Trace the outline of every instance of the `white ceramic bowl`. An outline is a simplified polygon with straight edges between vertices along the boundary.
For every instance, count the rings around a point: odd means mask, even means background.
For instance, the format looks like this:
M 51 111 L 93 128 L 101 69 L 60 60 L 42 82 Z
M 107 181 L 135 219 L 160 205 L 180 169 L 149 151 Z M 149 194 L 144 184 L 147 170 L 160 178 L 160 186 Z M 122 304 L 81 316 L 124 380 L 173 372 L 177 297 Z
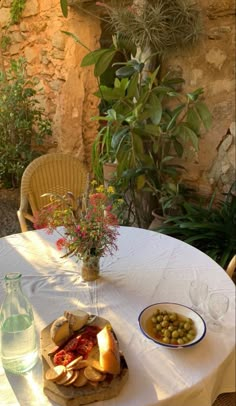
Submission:
M 149 306 L 144 309 L 140 314 L 138 319 L 140 328 L 144 335 L 159 345 L 165 347 L 175 349 L 180 349 L 193 346 L 200 342 L 204 337 L 206 333 L 206 324 L 202 317 L 197 313 L 190 308 L 186 306 L 175 303 L 166 302 L 162 303 L 156 303 Z M 181 345 L 167 344 L 159 340 L 150 334 L 147 327 L 149 321 L 156 309 L 160 309 L 160 311 L 166 310 L 168 312 L 173 312 L 185 317 L 190 318 L 193 320 L 197 333 L 193 340 L 185 344 Z

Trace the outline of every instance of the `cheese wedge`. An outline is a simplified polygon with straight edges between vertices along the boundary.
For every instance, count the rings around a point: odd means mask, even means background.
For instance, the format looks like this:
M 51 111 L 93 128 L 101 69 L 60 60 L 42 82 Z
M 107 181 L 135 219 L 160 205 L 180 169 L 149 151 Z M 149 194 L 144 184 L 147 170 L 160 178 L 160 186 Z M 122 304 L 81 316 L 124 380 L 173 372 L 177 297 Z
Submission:
M 86 324 L 89 317 L 89 315 L 88 313 L 78 309 L 70 311 L 64 311 L 64 315 L 68 321 L 69 323 L 70 328 L 74 331 L 76 331 L 80 329 Z
M 68 319 L 63 316 L 55 320 L 52 325 L 50 331 L 50 335 L 53 342 L 58 346 L 62 345 L 65 342 L 69 339 L 72 334 L 71 329 L 70 331 L 69 323 Z
M 115 375 L 120 373 L 120 355 L 117 341 L 115 339 L 113 334 L 109 328 L 106 325 L 97 335 L 97 339 L 99 351 L 99 362 L 103 371 Z

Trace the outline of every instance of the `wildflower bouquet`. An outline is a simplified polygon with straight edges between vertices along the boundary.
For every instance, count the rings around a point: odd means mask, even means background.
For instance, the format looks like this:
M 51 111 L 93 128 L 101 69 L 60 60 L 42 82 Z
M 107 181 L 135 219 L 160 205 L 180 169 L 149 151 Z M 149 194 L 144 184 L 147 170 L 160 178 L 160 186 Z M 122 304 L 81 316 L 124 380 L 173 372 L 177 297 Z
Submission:
M 114 250 L 117 250 L 116 239 L 119 234 L 118 229 L 118 219 L 116 213 L 117 208 L 121 204 L 121 200 L 113 201 L 114 191 L 113 187 L 96 186 L 96 181 L 91 182 L 92 190 L 87 195 L 76 199 L 70 191 L 64 196 L 49 194 L 51 201 L 38 213 L 34 224 L 35 228 L 40 228 L 47 227 L 49 233 L 55 230 L 61 235 L 56 243 L 59 250 L 66 249 L 66 254 L 62 257 L 75 255 L 79 259 L 85 260 L 86 258 L 103 256 L 107 254 L 112 254 Z M 60 229 L 63 224 L 64 232 Z

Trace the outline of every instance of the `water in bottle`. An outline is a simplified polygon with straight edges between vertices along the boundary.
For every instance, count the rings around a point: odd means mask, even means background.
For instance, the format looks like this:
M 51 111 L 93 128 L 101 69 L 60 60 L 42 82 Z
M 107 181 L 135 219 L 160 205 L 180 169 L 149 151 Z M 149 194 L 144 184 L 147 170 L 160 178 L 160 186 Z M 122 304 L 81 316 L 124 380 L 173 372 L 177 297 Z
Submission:
M 36 364 L 38 357 L 38 350 L 34 319 L 31 304 L 23 292 L 21 286 L 21 274 L 17 273 L 10 273 L 5 276 L 6 295 L 2 305 L 0 314 L 1 336 L 1 355 L 3 367 L 8 371 L 16 374 L 20 374 L 29 371 Z

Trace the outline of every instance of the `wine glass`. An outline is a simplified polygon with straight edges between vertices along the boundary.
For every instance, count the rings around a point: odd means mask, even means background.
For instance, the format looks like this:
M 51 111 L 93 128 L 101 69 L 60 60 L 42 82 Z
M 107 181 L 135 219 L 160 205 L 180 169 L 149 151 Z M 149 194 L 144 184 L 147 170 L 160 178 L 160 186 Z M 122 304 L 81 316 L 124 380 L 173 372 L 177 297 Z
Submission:
M 210 316 L 212 320 L 210 320 L 208 325 L 211 330 L 216 331 L 220 331 L 221 327 L 221 322 L 220 324 L 219 320 L 227 311 L 229 307 L 229 298 L 225 295 L 221 293 L 212 293 L 209 298 L 208 305 L 208 309 Z
M 208 287 L 207 283 L 203 282 L 199 280 L 194 280 L 190 282 L 189 291 L 189 296 L 191 300 L 192 304 L 192 309 L 201 313 L 201 305 L 203 306 L 205 300 L 206 300 L 208 293 Z M 204 308 L 202 309 L 203 311 L 204 309 Z

